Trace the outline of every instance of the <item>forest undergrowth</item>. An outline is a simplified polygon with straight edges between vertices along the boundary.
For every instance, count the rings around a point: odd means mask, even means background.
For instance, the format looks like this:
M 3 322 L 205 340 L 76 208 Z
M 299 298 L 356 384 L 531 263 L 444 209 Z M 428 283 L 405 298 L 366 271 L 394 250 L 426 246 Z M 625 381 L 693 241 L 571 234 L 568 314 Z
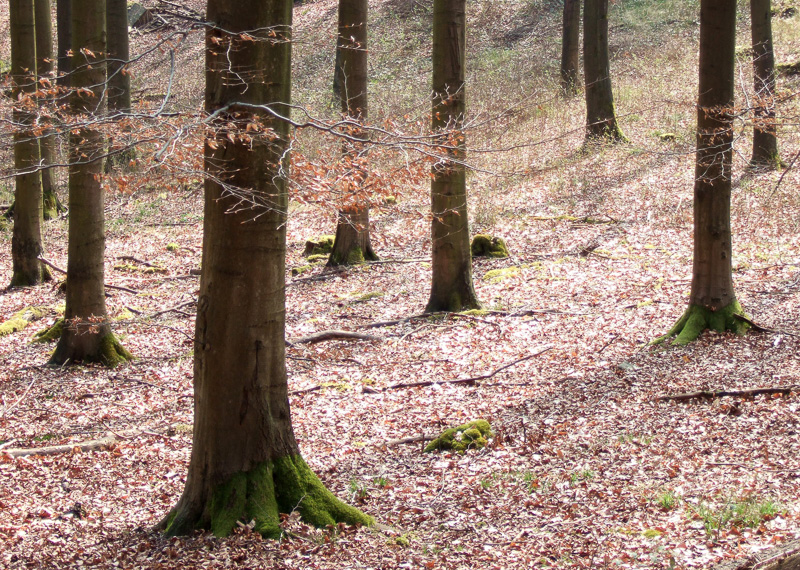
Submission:
M 191 445 L 193 331 L 202 235 L 202 187 L 154 184 L 107 194 L 107 301 L 116 335 L 137 360 L 111 371 L 97 366 L 45 367 L 53 344 L 32 342 L 36 333 L 56 321 L 65 301 L 57 282 L 0 294 L 1 322 L 28 307 L 42 307 L 45 314 L 23 329 L 0 337 L 0 450 L 71 445 L 109 437 L 98 450 L 12 457 L 0 452 L 0 565 L 11 568 L 97 567 L 146 568 L 705 568 L 721 560 L 744 557 L 800 537 L 800 241 L 800 198 L 797 171 L 748 171 L 749 129 L 743 120 L 736 146 L 732 211 L 735 288 L 746 314 L 762 328 L 741 336 L 708 332 L 687 347 L 647 344 L 670 329 L 686 308 L 691 277 L 697 27 L 694 2 L 619 2 L 611 12 L 612 71 L 619 118 L 630 145 L 583 147 L 583 101 L 557 97 L 559 9 L 543 1 L 475 2 L 470 11 L 469 85 L 471 173 L 468 179 L 472 232 L 504 237 L 512 254 L 508 259 L 474 259 L 475 288 L 485 310 L 462 314 L 422 316 L 430 286 L 429 201 L 425 184 L 401 189 L 373 212 L 373 244 L 382 261 L 332 271 L 303 257 L 306 240 L 334 232 L 334 213 L 299 194 L 289 210 L 287 266 L 287 340 L 329 329 L 366 333 L 377 338 L 289 344 L 287 349 L 293 423 L 304 457 L 329 489 L 389 528 L 311 528 L 289 514 L 281 541 L 264 540 L 245 523 L 226 540 L 206 534 L 166 539 L 152 529 L 181 496 Z M 428 1 L 387 0 L 373 3 L 370 116 L 377 123 L 397 116 L 423 120 L 427 111 Z M 330 116 L 334 1 L 322 0 L 296 6 L 294 102 L 321 116 Z M 422 454 L 423 445 L 443 430 L 480 417 L 489 421 L 495 434 L 486 449 Z M 178 50 L 177 64 L 185 67 L 173 91 L 175 109 L 199 108 L 201 38 L 195 31 Z M 795 78 L 781 78 L 779 144 L 787 164 L 800 153 Z M 775 20 L 778 61 L 795 61 L 800 55 L 800 16 Z M 46 259 L 66 269 L 66 219 L 46 224 Z M 760 389 L 789 388 L 788 393 L 666 400 L 660 398 L 703 391 Z M 135 78 L 142 86 L 164 81 L 164 54 L 144 61 Z M 0 230 L 0 282 L 11 280 L 10 224 Z M 336 146 L 317 134 L 301 134 L 297 146 L 310 157 Z M 139 50 L 153 39 L 145 33 L 132 36 Z M 743 17 L 739 43 L 750 41 Z

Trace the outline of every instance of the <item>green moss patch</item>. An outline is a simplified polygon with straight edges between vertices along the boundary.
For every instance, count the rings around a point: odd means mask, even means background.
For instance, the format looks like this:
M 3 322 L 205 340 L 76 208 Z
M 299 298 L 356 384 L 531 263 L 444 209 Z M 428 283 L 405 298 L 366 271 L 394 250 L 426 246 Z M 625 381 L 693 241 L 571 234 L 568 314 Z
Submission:
M 464 453 L 468 449 L 479 449 L 487 446 L 487 439 L 493 435 L 488 421 L 482 419 L 478 419 L 456 427 L 445 430 L 442 434 L 427 445 L 424 450 L 426 452 L 431 452 L 435 450 L 454 450 L 460 453 Z
M 335 237 L 334 235 L 325 235 L 306 241 L 303 256 L 326 254 L 330 254 L 333 248 Z
M 292 276 L 297 276 L 307 272 L 311 270 L 313 266 L 309 265 L 303 265 L 305 266 L 300 266 L 292 268 L 291 271 Z
M 57 320 L 52 326 L 44 329 L 36 333 L 32 342 L 45 343 L 54 342 L 60 339 L 62 335 L 65 321 L 63 317 Z
M 0 324 L 0 336 L 6 336 L 13 333 L 21 331 L 27 327 L 30 323 L 40 319 L 47 313 L 47 309 L 40 307 L 27 307 L 15 313 L 10 319 Z
M 307 256 L 307 261 L 311 263 L 314 263 L 327 262 L 328 258 L 328 254 L 313 254 Z
M 471 253 L 473 257 L 480 257 L 505 258 L 509 257 L 509 253 L 505 241 L 501 238 L 483 234 L 478 234 L 473 239 L 471 245 Z
M 736 334 L 744 334 L 749 327 L 747 323 L 735 316 L 744 316 L 744 312 L 740 304 L 734 300 L 730 305 L 716 311 L 697 305 L 690 305 L 684 314 L 667 334 L 652 341 L 651 344 L 659 344 L 675 336 L 672 344 L 681 346 L 689 343 L 698 338 L 701 333 L 708 329 L 719 332 L 730 331 Z
M 511 266 L 510 267 L 492 270 L 489 271 L 484 274 L 483 279 L 492 283 L 497 283 L 504 280 L 518 275 L 521 271 L 519 267 Z

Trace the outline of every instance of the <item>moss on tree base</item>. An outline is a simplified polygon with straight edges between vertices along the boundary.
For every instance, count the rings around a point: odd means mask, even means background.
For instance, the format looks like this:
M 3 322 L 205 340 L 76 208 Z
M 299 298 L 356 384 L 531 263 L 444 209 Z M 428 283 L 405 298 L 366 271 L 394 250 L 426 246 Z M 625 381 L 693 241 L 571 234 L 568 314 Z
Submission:
M 737 319 L 736 315 L 744 316 L 744 312 L 738 301 L 734 301 L 725 307 L 716 311 L 697 305 L 690 305 L 683 315 L 667 334 L 652 341 L 651 344 L 659 344 L 674 336 L 673 345 L 685 345 L 697 339 L 702 332 L 708 329 L 719 332 L 730 331 L 736 334 L 744 334 L 750 326 L 741 319 Z
M 249 471 L 236 474 L 214 489 L 199 517 L 194 514 L 194 506 L 188 506 L 183 510 L 180 503 L 160 525 L 166 534 L 172 536 L 188 534 L 197 529 L 211 530 L 216 536 L 228 536 L 239 521 L 245 524 L 254 523 L 254 529 L 265 537 L 276 538 L 281 534 L 280 513 L 290 513 L 297 510 L 305 522 L 320 527 L 339 523 L 371 525 L 375 523 L 371 517 L 337 499 L 321 482 L 300 456 L 291 456 L 258 465 Z
M 55 328 L 60 325 L 63 332 L 59 342 L 48 364 L 59 366 L 73 362 L 100 363 L 109 368 L 114 368 L 123 363 L 134 359 L 133 355 L 123 347 L 113 333 L 107 333 L 98 339 L 96 350 L 90 353 L 75 354 L 72 347 L 63 338 L 64 326 L 63 320 L 58 322 L 46 333 L 41 336 L 37 335 L 37 340 L 44 342 L 41 338 L 52 335 Z

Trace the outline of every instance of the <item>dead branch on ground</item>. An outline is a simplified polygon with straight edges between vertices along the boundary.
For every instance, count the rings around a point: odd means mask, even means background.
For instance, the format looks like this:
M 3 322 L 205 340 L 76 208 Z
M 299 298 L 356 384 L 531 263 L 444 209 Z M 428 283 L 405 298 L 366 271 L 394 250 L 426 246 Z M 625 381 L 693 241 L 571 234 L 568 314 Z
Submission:
M 778 388 L 761 388 L 741 390 L 720 390 L 702 391 L 673 395 L 662 396 L 656 399 L 659 401 L 676 401 L 681 402 L 696 399 L 714 399 L 728 396 L 731 397 L 740 397 L 751 398 L 759 395 L 772 394 L 782 394 L 787 395 L 794 391 L 798 391 L 800 386 L 795 385 L 793 386 Z
M 383 341 L 381 337 L 351 331 L 331 330 L 326 330 L 306 336 L 294 339 L 287 339 L 286 344 L 291 346 L 297 344 L 312 344 L 332 340 L 353 340 L 376 341 Z

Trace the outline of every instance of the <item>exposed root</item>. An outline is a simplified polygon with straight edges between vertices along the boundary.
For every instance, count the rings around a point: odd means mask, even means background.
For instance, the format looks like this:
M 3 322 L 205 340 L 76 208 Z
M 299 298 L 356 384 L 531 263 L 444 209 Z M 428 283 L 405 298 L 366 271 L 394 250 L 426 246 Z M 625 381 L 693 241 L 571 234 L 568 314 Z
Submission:
M 654 345 L 661 343 L 674 336 L 673 345 L 683 346 L 697 339 L 703 331 L 709 329 L 719 332 L 730 331 L 736 334 L 744 334 L 750 327 L 746 321 L 736 318 L 736 315 L 744 316 L 744 312 L 740 304 L 734 300 L 731 304 L 721 309 L 714 311 L 698 305 L 690 305 L 683 315 L 667 334 L 650 342 Z

